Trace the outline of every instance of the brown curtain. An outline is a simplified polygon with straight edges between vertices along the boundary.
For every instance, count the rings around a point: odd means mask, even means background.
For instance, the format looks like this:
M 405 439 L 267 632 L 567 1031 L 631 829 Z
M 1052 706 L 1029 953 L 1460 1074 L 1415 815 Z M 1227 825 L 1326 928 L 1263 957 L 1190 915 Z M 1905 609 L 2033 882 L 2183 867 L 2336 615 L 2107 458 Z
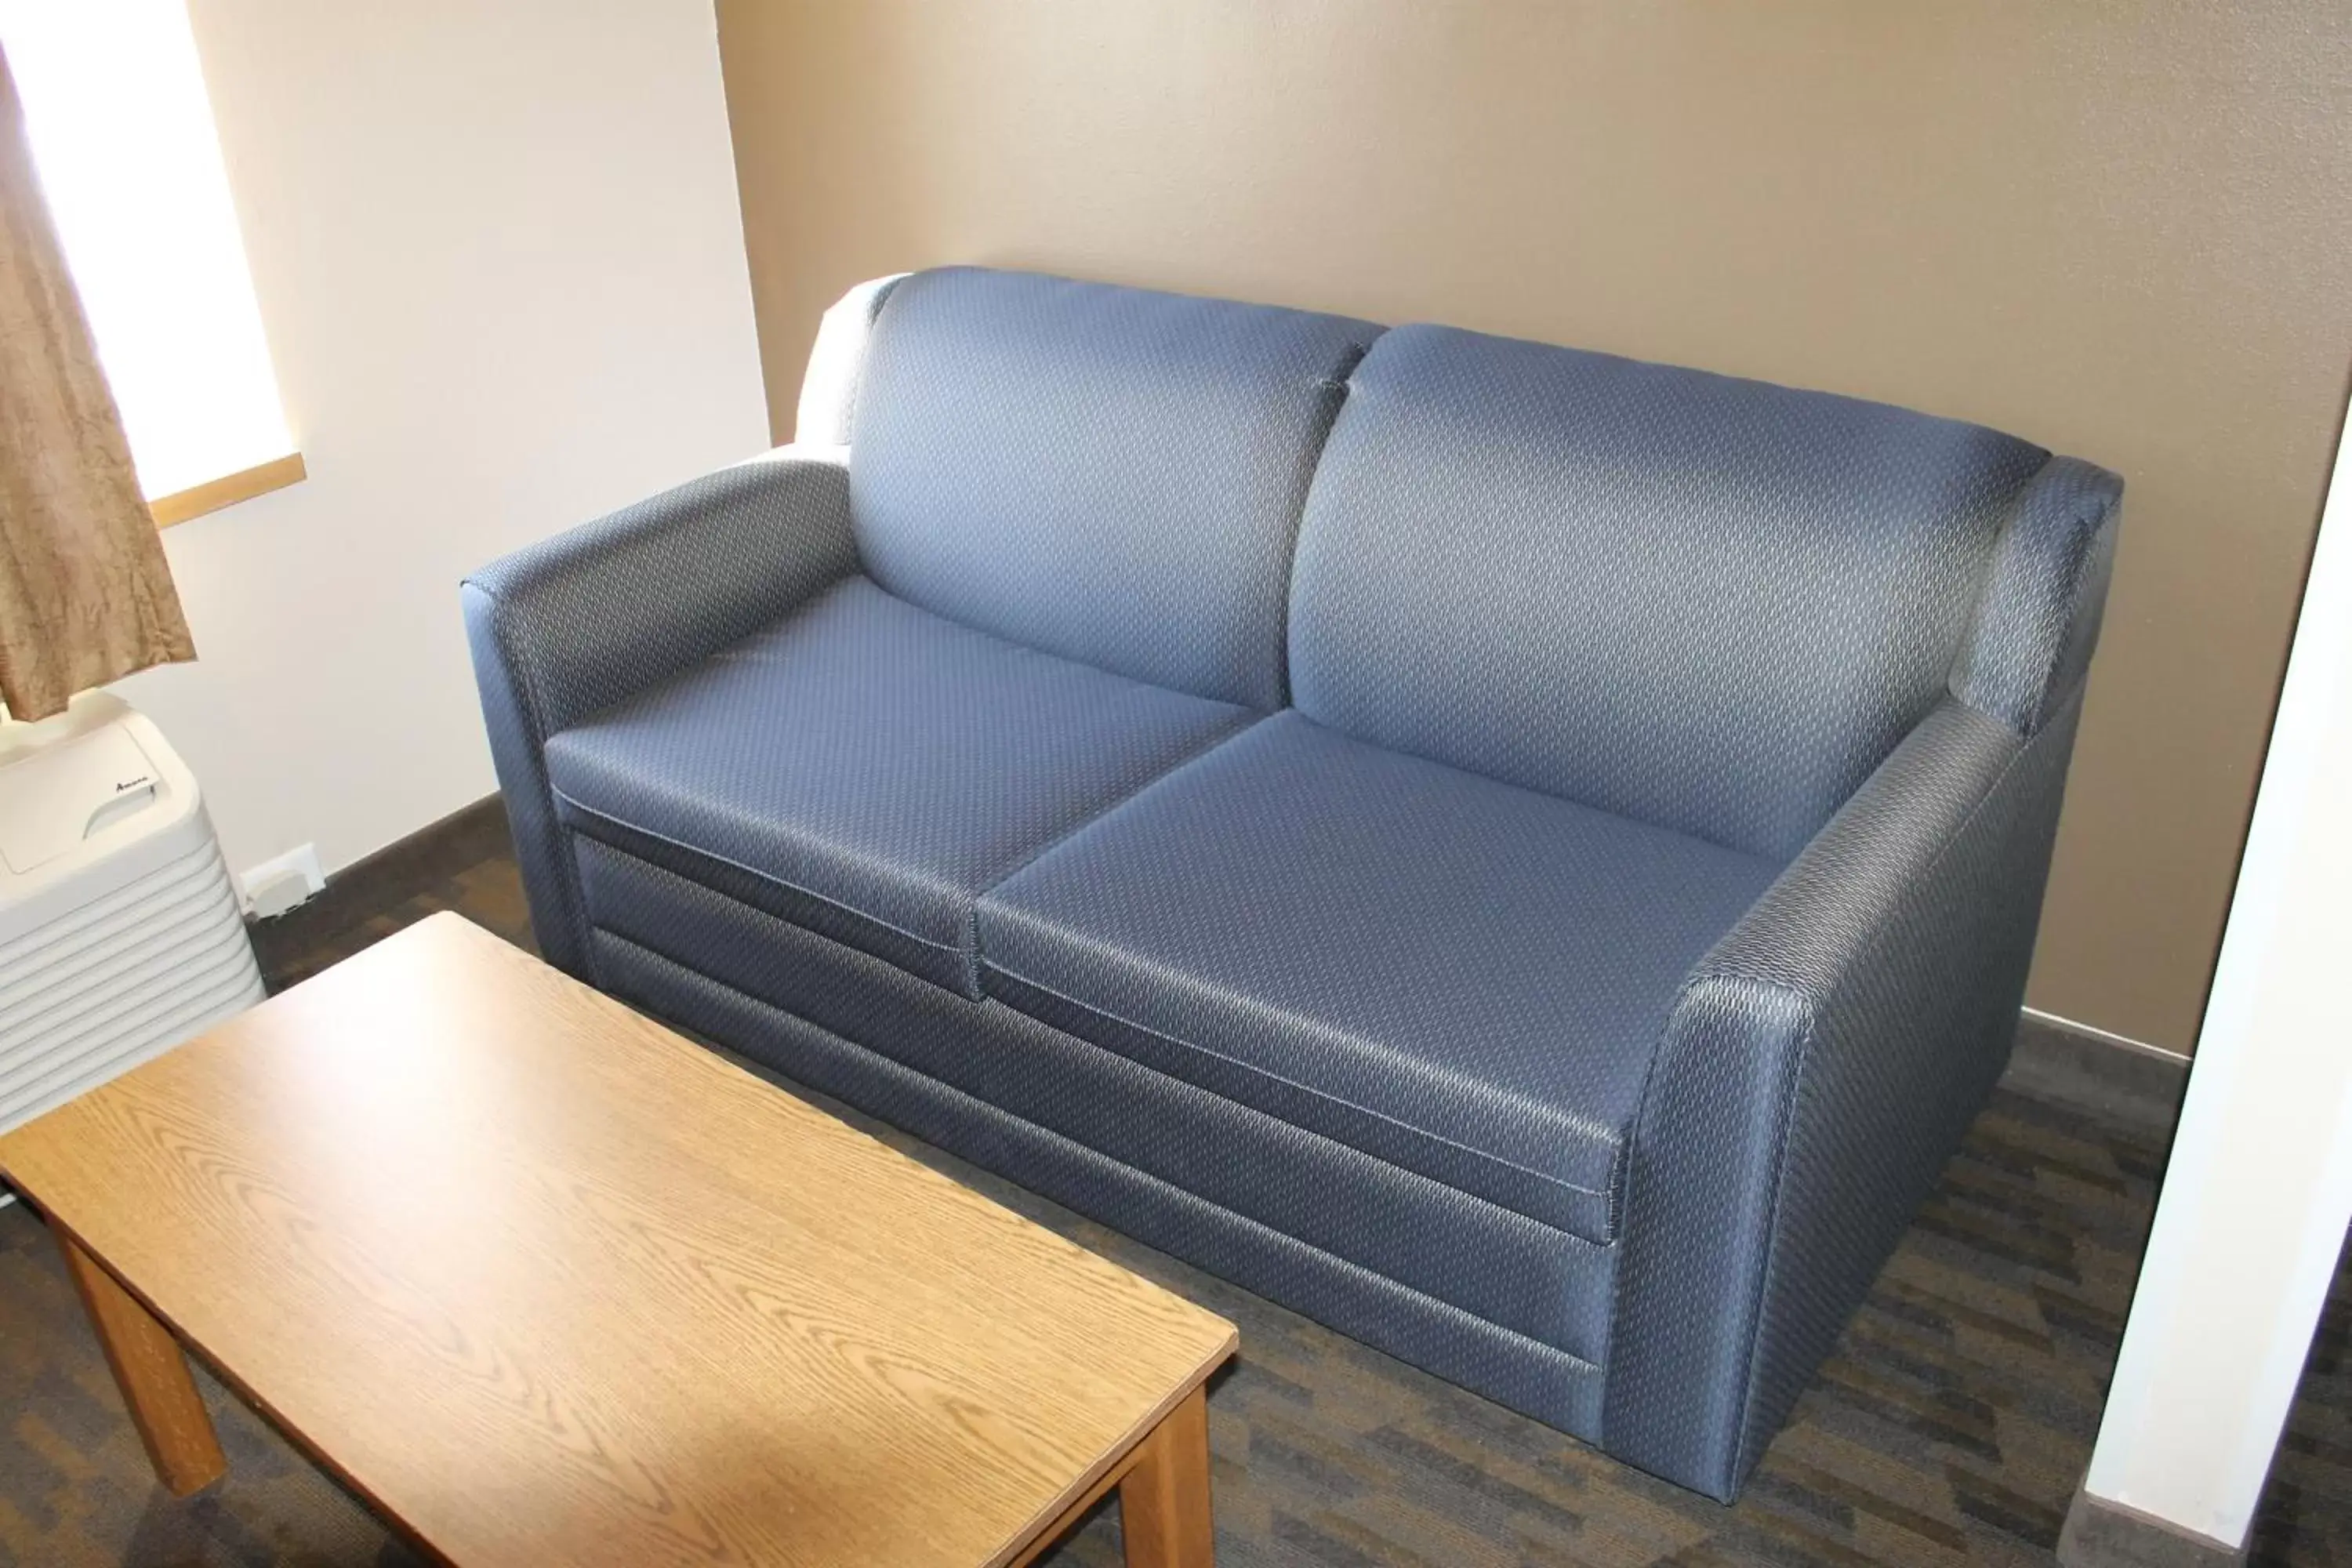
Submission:
M 63 710 L 71 695 L 149 666 L 196 657 L 155 526 L 142 498 L 125 437 L 35 174 L 16 91 L 0 55 L 0 700 L 17 719 L 38 719 Z

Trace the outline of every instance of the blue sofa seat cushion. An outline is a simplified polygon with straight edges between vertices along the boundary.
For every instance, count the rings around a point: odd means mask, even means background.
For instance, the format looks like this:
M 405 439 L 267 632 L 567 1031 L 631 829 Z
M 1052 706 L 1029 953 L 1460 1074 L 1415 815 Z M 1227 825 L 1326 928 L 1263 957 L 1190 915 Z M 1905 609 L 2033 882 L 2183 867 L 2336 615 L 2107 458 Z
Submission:
M 1654 1043 L 1685 973 L 1770 883 L 1779 863 L 1354 740 L 1286 710 L 1213 749 L 1046 853 L 981 899 L 977 912 L 982 988 L 1005 1003 L 1160 1070 L 1575 1235 L 1612 1239 L 1621 1162 Z
M 971 913 L 976 895 L 1074 828 L 1256 717 L 1244 709 L 1165 690 L 1009 643 L 905 604 L 861 576 L 840 582 L 776 625 L 549 740 L 544 753 L 560 818 L 568 826 L 976 998 Z

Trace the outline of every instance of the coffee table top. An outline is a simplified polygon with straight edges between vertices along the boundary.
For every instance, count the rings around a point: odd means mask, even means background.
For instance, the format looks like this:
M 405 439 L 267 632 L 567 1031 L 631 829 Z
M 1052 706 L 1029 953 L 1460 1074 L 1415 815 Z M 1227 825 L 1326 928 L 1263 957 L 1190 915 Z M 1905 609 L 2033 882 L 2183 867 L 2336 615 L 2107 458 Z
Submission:
M 280 1426 L 423 1543 L 459 1564 L 972 1564 L 1010 1563 L 1235 1349 L 1234 1327 L 820 1112 L 452 915 L 437 915 L 0 1140 L 0 1170 Z

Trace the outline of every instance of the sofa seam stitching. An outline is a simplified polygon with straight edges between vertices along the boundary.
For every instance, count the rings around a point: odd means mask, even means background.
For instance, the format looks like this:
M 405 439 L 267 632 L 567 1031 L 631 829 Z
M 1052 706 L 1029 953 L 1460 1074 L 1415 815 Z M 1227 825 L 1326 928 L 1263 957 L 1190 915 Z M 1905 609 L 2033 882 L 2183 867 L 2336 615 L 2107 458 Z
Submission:
M 870 914 L 827 895 L 718 853 L 693 846 L 654 829 L 646 828 L 584 804 L 551 784 L 551 792 L 558 801 L 586 816 L 725 866 L 767 884 L 806 898 L 942 953 L 956 953 L 956 946 L 936 941 Z M 620 845 L 608 846 L 627 854 Z
M 1351 1259 L 1300 1238 L 1108 1154 L 1040 1122 L 996 1106 L 951 1083 L 901 1062 L 790 1009 L 781 1007 L 730 984 L 702 974 L 653 949 L 599 925 L 594 928 L 601 935 L 692 977 L 705 981 L 752 1005 L 794 1021 L 876 1058 L 893 1070 L 913 1076 L 979 1107 L 1096 1158 L 1118 1164 L 1132 1174 L 1290 1245 L 1307 1248 L 1345 1268 L 1369 1276 L 1396 1289 L 1574 1364 L 1570 1370 L 1580 1378 L 1600 1373 L 1601 1363 L 1501 1324 Z M 1591 1246 L 1588 1238 L 1572 1237 Z
M 1517 1223 L 1539 1227 L 1564 1244 L 1601 1256 L 1614 1252 L 1614 1243 L 1598 1241 L 1555 1222 L 1513 1209 L 1499 1201 L 1454 1184 L 1381 1155 L 1359 1149 L 1327 1132 L 1283 1120 L 1276 1115 L 1121 1053 L 1010 1005 L 998 996 L 984 996 L 979 1001 L 1055 1033 L 1087 1050 L 1112 1057 L 1129 1068 L 1164 1081 L 1184 1091 L 1214 1099 L 1242 1113 L 1277 1125 L 1285 1131 L 1336 1148 L 1349 1155 L 1376 1163 L 1406 1178 L 1490 1207 Z M 604 844 L 603 839 L 591 841 L 658 876 L 682 882 L 698 890 L 706 891 L 752 916 L 789 927 L 793 931 L 865 962 L 889 964 L 888 961 L 831 934 L 806 927 L 717 889 L 709 889 L 667 868 Z M 613 924 L 592 920 L 593 929 L 683 968 L 692 967 L 682 959 L 632 936 Z M 763 1005 L 799 1017 L 803 1016 L 731 983 L 706 974 L 702 976 Z M 924 1071 L 873 1047 L 860 1046 L 912 1072 Z M 934 984 L 919 976 L 908 976 L 921 984 Z
M 1234 705 L 1246 718 L 1234 728 L 1212 733 L 1172 760 L 1165 767 L 1131 785 L 1086 817 L 1030 851 L 973 895 L 968 918 L 971 938 L 971 977 L 976 993 L 982 989 L 980 972 L 983 966 L 979 921 L 982 902 L 1034 866 L 1102 823 L 1154 787 L 1170 779 L 1223 745 L 1238 740 L 1275 715 Z
M 1007 964 L 993 961 L 987 966 L 1017 984 L 1036 990 L 1080 1010 L 1095 1013 L 1113 1023 L 1166 1042 L 1183 1051 L 1195 1053 L 1394 1127 L 1405 1132 L 1582 1196 L 1605 1197 L 1605 1189 L 1590 1188 L 1541 1172 L 1508 1158 L 1490 1154 L 1444 1136 L 1412 1127 L 1395 1117 L 1176 1037 L 1077 998 L 1023 974 Z M 1605 1247 L 1613 1245 L 1613 1240 L 1599 1240 L 1555 1226 L 1592 1245 Z

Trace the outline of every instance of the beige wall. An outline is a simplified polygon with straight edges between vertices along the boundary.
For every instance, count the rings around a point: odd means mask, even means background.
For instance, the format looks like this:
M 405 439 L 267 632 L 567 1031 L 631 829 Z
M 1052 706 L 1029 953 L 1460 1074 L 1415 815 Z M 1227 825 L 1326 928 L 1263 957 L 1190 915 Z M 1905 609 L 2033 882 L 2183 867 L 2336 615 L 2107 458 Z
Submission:
M 287 413 L 310 469 L 306 482 L 164 531 L 164 543 L 201 653 L 198 663 L 145 671 L 118 689 L 153 717 L 197 773 L 233 868 L 313 842 L 331 872 L 496 789 L 467 653 L 457 585 L 463 573 L 496 555 L 761 447 L 767 424 L 709 0 L 404 0 L 399 5 L 289 5 L 283 0 L 192 0 L 190 14 Z
M 1405 320 L 1429 319 L 1889 400 L 1999 426 L 2121 470 L 2130 485 L 2124 548 L 2074 770 L 2031 1001 L 2049 1011 L 2179 1050 L 2193 1038 L 2322 494 L 2352 339 L 2352 7 L 2298 0 L 2260 5 L 1855 4 L 1444 4 L 1433 0 L 719 0 L 721 47 L 772 410 L 785 422 L 819 310 L 857 278 L 950 260 L 998 263 Z

